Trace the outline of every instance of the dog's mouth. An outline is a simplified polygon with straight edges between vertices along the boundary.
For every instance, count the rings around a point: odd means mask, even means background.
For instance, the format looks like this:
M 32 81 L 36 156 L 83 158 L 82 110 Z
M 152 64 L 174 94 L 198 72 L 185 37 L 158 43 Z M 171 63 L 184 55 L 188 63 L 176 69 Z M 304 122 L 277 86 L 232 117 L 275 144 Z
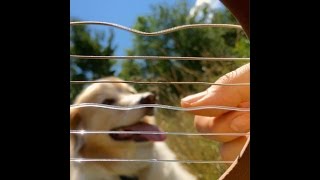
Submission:
M 136 133 L 138 134 L 110 134 L 110 135 L 114 140 L 121 141 L 126 141 L 131 140 L 136 142 L 157 141 L 164 141 L 166 138 L 167 137 L 163 134 L 140 134 Z M 140 131 L 149 132 L 147 131 L 156 132 L 162 132 L 157 126 L 153 125 L 143 122 L 138 122 L 138 123 L 131 125 L 114 129 L 112 130 L 115 131 Z

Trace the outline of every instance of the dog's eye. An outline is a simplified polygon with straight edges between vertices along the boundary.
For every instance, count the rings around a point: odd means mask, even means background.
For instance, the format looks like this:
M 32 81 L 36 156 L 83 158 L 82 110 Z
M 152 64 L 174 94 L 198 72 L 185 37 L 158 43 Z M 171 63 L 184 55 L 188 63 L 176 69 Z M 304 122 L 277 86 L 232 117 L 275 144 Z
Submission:
M 105 99 L 102 103 L 104 104 L 111 105 L 115 103 L 115 100 L 113 99 Z

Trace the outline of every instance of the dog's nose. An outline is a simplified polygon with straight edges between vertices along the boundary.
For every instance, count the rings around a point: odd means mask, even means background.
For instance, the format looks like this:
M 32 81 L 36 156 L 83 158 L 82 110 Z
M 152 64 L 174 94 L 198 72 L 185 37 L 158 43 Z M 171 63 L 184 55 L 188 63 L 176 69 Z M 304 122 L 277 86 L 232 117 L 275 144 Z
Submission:
M 141 98 L 140 102 L 138 103 L 143 104 L 155 104 L 156 102 L 156 96 L 153 94 L 149 94 L 146 96 Z

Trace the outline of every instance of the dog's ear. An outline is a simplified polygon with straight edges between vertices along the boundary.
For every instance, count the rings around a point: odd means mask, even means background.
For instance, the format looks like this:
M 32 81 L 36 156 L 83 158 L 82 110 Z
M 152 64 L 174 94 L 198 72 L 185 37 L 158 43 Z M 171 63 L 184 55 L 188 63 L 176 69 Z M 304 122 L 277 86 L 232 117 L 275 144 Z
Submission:
M 70 130 L 78 130 L 82 128 L 82 122 L 80 113 L 79 109 L 70 109 Z M 81 135 L 74 134 L 70 134 L 70 153 L 71 157 L 75 156 L 75 152 L 76 153 L 79 151 L 83 144 L 83 140 L 81 136 Z
M 70 109 L 70 130 L 76 130 L 78 129 L 81 122 L 81 118 L 80 116 L 79 109 Z

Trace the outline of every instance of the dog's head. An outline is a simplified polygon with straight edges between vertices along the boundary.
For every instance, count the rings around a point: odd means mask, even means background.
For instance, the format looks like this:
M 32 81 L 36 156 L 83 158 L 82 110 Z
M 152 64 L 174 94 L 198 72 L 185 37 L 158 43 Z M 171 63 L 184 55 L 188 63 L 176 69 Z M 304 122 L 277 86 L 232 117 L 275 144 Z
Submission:
M 152 158 L 152 146 L 154 141 L 163 141 L 166 137 L 162 135 L 123 134 L 86 134 L 84 135 L 72 135 L 70 140 L 71 156 L 75 157 L 92 158 L 125 159 L 145 159 Z M 152 116 L 153 112 L 153 108 L 145 108 L 130 110 L 116 110 L 92 107 L 84 107 L 80 108 L 70 108 L 70 124 L 71 130 L 104 131 L 160 131 L 156 125 Z M 96 83 L 86 87 L 75 100 L 75 104 L 84 103 L 95 103 L 122 106 L 129 106 L 141 104 L 154 104 L 156 99 L 154 95 L 150 92 L 142 93 L 137 93 L 133 87 L 124 83 Z M 137 171 L 143 169 L 148 164 L 144 163 L 110 162 L 98 162 L 93 164 L 103 167 L 110 173 L 115 174 L 132 175 Z M 120 81 L 120 79 L 113 77 L 101 79 L 101 80 Z

